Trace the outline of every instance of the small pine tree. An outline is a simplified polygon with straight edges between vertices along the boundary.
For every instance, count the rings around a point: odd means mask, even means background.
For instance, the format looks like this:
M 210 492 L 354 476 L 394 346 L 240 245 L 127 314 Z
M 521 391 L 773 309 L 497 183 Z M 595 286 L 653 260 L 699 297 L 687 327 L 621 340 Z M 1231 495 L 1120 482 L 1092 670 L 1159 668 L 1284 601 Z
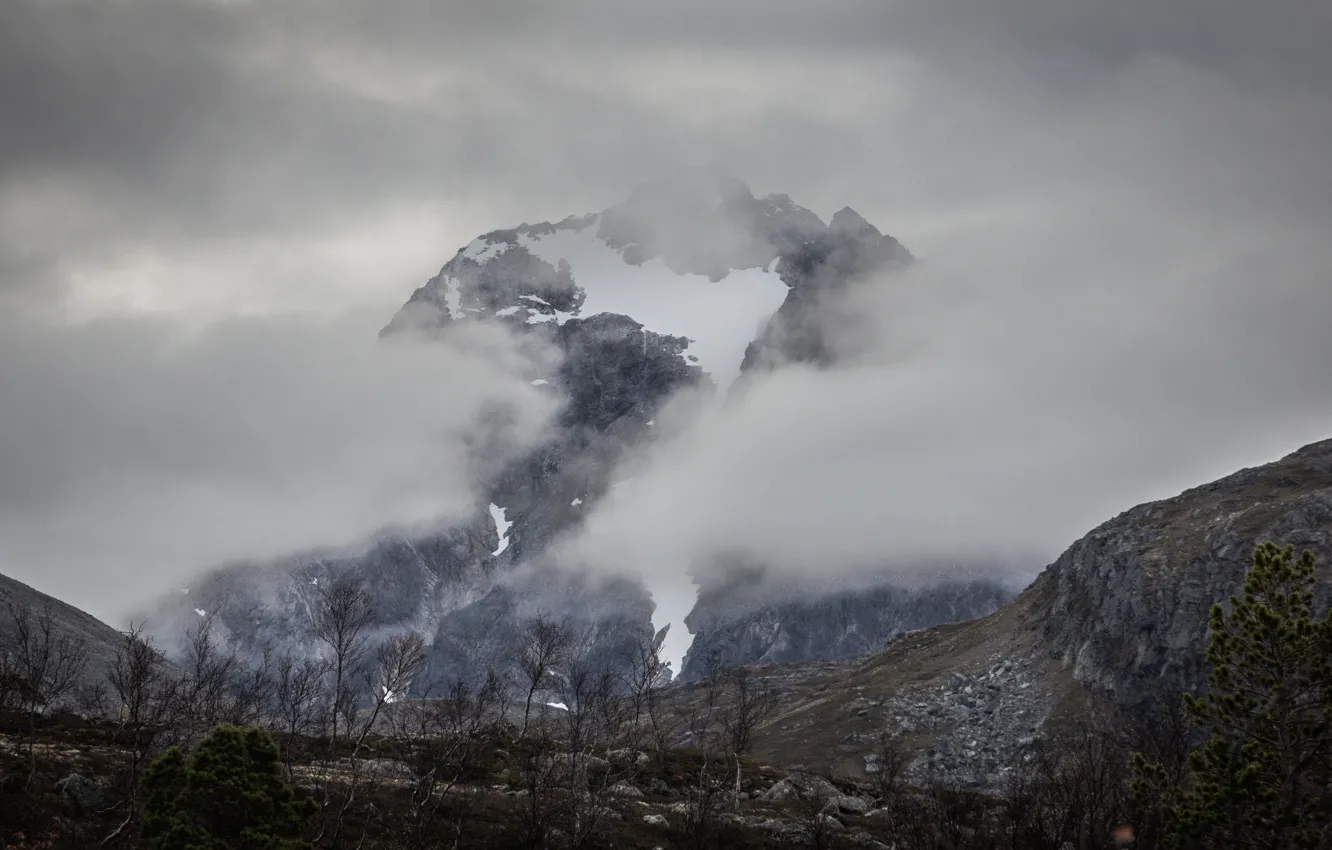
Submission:
M 308 850 L 312 845 L 301 837 L 316 807 L 312 800 L 298 800 L 283 780 L 279 750 L 265 730 L 222 725 L 213 730 L 187 758 L 174 746 L 150 765 L 143 782 L 148 795 L 143 820 L 144 834 L 153 850 Z
M 1293 547 L 1268 542 L 1258 546 L 1240 598 L 1231 597 L 1229 614 L 1218 604 L 1210 611 L 1209 688 L 1203 696 L 1185 695 L 1185 708 L 1192 721 L 1210 736 L 1188 756 L 1189 777 L 1184 788 L 1165 788 L 1165 770 L 1136 757 L 1138 794 L 1158 796 L 1168 847 L 1298 849 L 1332 848 L 1332 726 L 1332 620 L 1312 618 L 1315 559 L 1310 551 L 1295 560 Z

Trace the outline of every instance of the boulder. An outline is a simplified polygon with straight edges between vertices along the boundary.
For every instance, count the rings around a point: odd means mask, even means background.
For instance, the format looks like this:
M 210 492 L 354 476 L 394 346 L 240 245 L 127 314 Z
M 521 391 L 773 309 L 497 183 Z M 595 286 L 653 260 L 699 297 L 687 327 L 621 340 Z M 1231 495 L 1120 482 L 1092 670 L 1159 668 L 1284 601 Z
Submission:
M 771 803 L 788 801 L 796 799 L 810 799 L 823 801 L 840 795 L 839 790 L 828 781 L 820 777 L 805 773 L 794 773 L 776 783 L 757 797 L 760 801 Z
M 614 796 L 630 799 L 642 799 L 646 796 L 642 791 L 632 784 L 626 781 L 620 781 L 615 784 L 609 789 L 609 793 Z
M 55 788 L 65 802 L 79 815 L 87 815 L 105 808 L 106 804 L 105 794 L 97 784 L 79 774 L 75 773 L 64 777 L 56 783 Z
M 863 798 L 840 794 L 830 798 L 825 805 L 824 811 L 832 813 L 840 812 L 847 814 L 863 815 L 869 812 L 872 807 L 871 802 Z

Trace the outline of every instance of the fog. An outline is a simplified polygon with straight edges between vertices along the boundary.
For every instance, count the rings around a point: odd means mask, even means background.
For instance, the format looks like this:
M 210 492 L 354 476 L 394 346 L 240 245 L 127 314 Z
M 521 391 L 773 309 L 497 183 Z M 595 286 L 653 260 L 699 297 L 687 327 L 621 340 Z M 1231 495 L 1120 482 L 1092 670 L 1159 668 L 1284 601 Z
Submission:
M 197 572 L 234 559 L 264 559 L 317 547 L 354 547 L 385 527 L 420 528 L 474 515 L 479 503 L 474 483 L 542 436 L 554 404 L 528 384 L 544 352 L 530 352 L 493 327 L 466 327 L 442 344 L 399 340 L 377 346 L 375 316 L 352 315 L 338 319 L 242 318 L 190 329 L 162 320 L 120 318 L 64 327 L 4 317 L 0 326 L 0 559 L 8 574 L 82 605 L 115 622 L 173 587 L 187 587 Z

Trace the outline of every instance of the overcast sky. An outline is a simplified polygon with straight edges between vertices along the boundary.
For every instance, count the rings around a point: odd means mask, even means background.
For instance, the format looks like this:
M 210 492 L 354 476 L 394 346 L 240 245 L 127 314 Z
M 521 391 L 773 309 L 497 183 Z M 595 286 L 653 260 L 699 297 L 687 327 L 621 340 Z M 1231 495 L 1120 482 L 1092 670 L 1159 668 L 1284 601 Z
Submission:
M 524 366 L 495 338 L 463 350 L 387 360 L 373 353 L 373 331 L 462 244 L 485 230 L 605 208 L 637 182 L 679 165 L 722 165 L 761 193 L 786 192 L 824 217 L 849 204 L 927 261 L 904 281 L 874 287 L 837 311 L 853 356 L 837 375 L 781 374 L 726 411 L 708 411 L 658 452 L 634 497 L 615 501 L 597 519 L 598 546 L 625 547 L 625 533 L 672 529 L 672 564 L 718 548 L 753 549 L 799 571 L 818 561 L 873 562 L 879 553 L 1007 555 L 1037 563 L 1115 512 L 1332 434 L 1332 239 L 1332 6 L 1320 0 L 726 0 L 430 3 L 422 0 L 7 0 L 0 16 L 0 569 L 110 619 L 217 559 L 320 543 L 463 504 L 470 495 L 448 444 L 497 404 L 513 412 L 515 446 L 533 438 L 548 412 L 524 390 Z M 676 510 L 682 491 L 707 495 Z

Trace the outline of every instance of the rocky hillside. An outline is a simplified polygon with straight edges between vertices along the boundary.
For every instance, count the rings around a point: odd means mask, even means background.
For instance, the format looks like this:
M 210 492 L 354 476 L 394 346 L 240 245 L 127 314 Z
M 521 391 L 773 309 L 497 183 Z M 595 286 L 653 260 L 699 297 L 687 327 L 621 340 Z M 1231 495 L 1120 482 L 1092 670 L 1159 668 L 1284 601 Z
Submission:
M 1150 705 L 1206 683 L 1203 656 L 1209 607 L 1237 592 L 1256 546 L 1267 539 L 1312 550 L 1318 558 L 1322 606 L 1332 601 L 1332 442 L 1314 443 L 1276 462 L 1240 472 L 1169 499 L 1141 505 L 1114 518 L 1075 543 L 1018 598 L 988 617 L 911 632 L 860 664 L 848 665 L 799 664 L 758 669 L 783 695 L 782 710 L 761 729 L 758 756 L 778 764 L 801 763 L 846 774 L 864 774 L 873 735 L 883 728 L 900 733 L 915 755 L 909 773 L 919 779 L 934 777 L 982 787 L 999 784 L 1050 726 L 1093 709 Z M 679 688 L 676 698 L 688 706 L 694 686 Z
M 81 682 L 90 686 L 102 684 L 123 642 L 123 634 L 87 613 L 16 580 L 0 574 L 0 656 L 20 651 L 15 632 L 15 615 L 28 617 L 32 633 L 38 644 L 56 647 L 63 641 L 86 648 L 87 658 Z M 49 640 L 43 635 L 43 623 L 48 613 L 51 626 Z
M 1323 608 L 1332 596 L 1332 474 L 1332 440 L 1306 446 L 1276 463 L 1244 470 L 1171 499 L 1139 506 L 1104 524 L 1073 545 L 1044 573 L 1030 592 L 1048 614 L 1040 632 L 1043 644 L 1077 682 L 1122 704 L 1148 701 L 1159 689 L 1194 689 L 1206 680 L 1201 654 L 1210 606 L 1237 593 L 1258 542 L 1270 540 L 1313 551 L 1319 560 Z
M 486 233 L 462 248 L 393 316 L 381 336 L 447 334 L 454 322 L 494 322 L 559 351 L 558 365 L 531 374 L 531 383 L 564 401 L 557 426 L 540 447 L 511 463 L 490 463 L 485 444 L 475 447 L 482 500 L 471 521 L 420 536 L 386 534 L 361 553 L 311 553 L 276 564 L 233 565 L 200 579 L 162 604 L 153 618 L 168 633 L 209 612 L 234 642 L 255 651 L 267 645 L 313 651 L 305 632 L 321 586 L 348 574 L 363 579 L 376 595 L 377 627 L 386 632 L 412 627 L 429 637 L 433 678 L 475 673 L 505 656 L 521 622 L 538 610 L 568 616 L 579 635 L 579 654 L 591 660 L 631 657 L 633 645 L 654 638 L 652 599 L 637 581 L 598 582 L 557 570 L 544 560 L 550 543 L 572 530 L 613 485 L 617 462 L 627 449 L 650 438 L 656 412 L 677 390 L 702 385 L 726 393 L 745 372 L 776 367 L 793 360 L 826 362 L 833 356 L 815 315 L 824 294 L 911 263 L 908 251 L 847 208 L 826 223 L 782 194 L 758 198 L 740 181 L 710 174 L 640 186 L 622 203 L 598 213 Z M 895 631 L 984 612 L 986 604 L 951 591 L 925 601 L 885 589 L 871 606 L 829 602 L 844 612 L 834 621 L 815 612 L 781 610 L 782 631 L 806 634 L 787 643 L 781 658 L 826 658 L 870 650 Z M 704 646 L 726 644 L 725 659 L 737 663 L 777 657 L 770 642 L 748 639 L 745 618 L 771 619 L 772 609 L 756 604 L 750 612 L 731 607 L 721 619 L 701 608 L 693 618 Z

